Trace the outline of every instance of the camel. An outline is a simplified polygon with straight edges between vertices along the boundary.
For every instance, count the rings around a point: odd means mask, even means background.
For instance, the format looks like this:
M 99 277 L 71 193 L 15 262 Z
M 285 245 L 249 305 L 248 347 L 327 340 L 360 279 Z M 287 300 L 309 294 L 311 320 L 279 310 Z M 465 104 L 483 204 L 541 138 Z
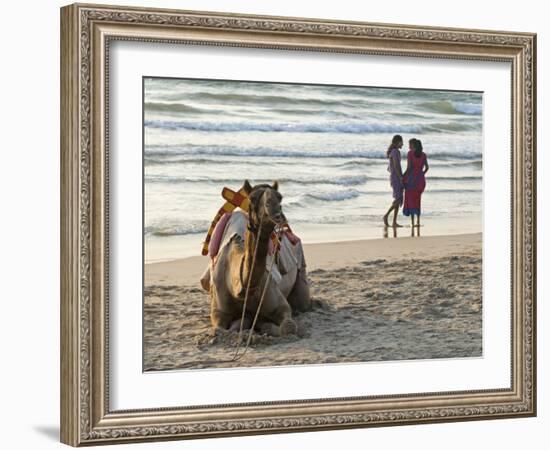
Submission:
M 252 187 L 246 179 L 243 188 L 250 201 L 249 212 L 233 211 L 225 230 L 216 260 L 211 262 L 201 280 L 202 287 L 209 292 L 211 307 L 210 317 L 213 330 L 228 330 L 235 331 L 241 329 L 241 319 L 246 290 L 249 284 L 249 292 L 246 304 L 245 318 L 242 325 L 243 329 L 249 329 L 256 314 L 268 275 L 271 266 L 271 276 L 259 314 L 255 330 L 274 336 L 283 336 L 297 333 L 297 326 L 292 316 L 295 312 L 303 312 L 311 309 L 312 304 L 307 279 L 305 260 L 301 242 L 292 244 L 286 234 L 281 238 L 280 249 L 273 265 L 268 250 L 272 233 L 276 226 L 287 222 L 281 207 L 282 196 L 279 192 L 277 181 L 273 185 L 261 184 Z M 257 256 L 253 265 L 254 251 Z

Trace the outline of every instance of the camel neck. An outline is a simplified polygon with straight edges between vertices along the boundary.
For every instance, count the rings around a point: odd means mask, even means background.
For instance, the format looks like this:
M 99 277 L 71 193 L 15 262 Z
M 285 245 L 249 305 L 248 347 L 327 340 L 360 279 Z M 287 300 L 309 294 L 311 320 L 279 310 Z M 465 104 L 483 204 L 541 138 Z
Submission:
M 243 269 L 243 283 L 248 284 L 248 280 L 249 276 L 252 276 L 250 287 L 255 287 L 260 284 L 265 271 L 267 256 L 271 231 L 264 226 L 254 233 L 248 229 L 245 236 L 245 251 Z M 252 267 L 257 239 L 259 240 L 257 252 L 254 264 L 254 267 Z

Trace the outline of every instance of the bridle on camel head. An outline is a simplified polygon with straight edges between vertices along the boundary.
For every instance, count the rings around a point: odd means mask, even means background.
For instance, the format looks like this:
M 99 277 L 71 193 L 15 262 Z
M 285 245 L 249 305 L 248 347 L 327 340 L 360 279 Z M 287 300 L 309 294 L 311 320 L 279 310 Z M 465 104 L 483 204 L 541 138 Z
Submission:
M 250 200 L 250 196 L 256 187 L 248 195 L 249 202 L 248 209 L 248 230 L 256 234 L 256 232 L 260 230 L 265 218 L 265 220 L 270 222 L 276 227 L 274 228 L 281 227 L 287 225 L 287 222 L 284 214 L 280 213 L 281 219 L 278 220 L 274 218 L 267 212 L 262 215 L 260 219 L 260 226 L 256 226 L 253 221 L 253 215 L 255 215 L 258 219 L 260 216 L 258 212 L 259 206 Z M 263 187 L 264 191 L 261 195 L 259 201 L 265 194 L 265 189 L 274 189 L 269 186 L 265 186 L 267 187 Z

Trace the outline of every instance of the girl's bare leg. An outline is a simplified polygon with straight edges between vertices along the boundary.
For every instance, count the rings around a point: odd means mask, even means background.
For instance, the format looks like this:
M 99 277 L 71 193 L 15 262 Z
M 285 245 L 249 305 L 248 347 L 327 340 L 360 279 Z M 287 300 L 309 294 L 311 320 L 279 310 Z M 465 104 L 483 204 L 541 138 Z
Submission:
M 388 218 L 391 213 L 394 209 L 396 205 L 396 204 L 395 200 L 391 205 L 387 212 L 383 217 L 384 225 L 387 227 L 389 227 Z
M 401 225 L 397 224 L 397 216 L 399 209 L 399 202 L 396 200 L 394 203 L 395 207 L 394 211 L 393 222 L 392 226 L 395 228 L 398 227 L 402 227 Z

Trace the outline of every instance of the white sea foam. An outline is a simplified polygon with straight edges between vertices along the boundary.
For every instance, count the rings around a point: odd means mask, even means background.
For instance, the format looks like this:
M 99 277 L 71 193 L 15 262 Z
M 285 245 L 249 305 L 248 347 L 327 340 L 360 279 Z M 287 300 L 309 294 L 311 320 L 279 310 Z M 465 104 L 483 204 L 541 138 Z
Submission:
M 422 198 L 422 215 L 455 224 L 460 231 L 465 221 L 480 223 L 482 190 L 482 97 L 481 93 L 367 88 L 347 86 L 313 86 L 219 81 L 173 80 L 154 79 L 145 81 L 144 102 L 144 230 L 146 245 L 188 239 L 198 251 L 211 221 L 224 202 L 220 194 L 223 187 L 238 189 L 247 178 L 254 184 L 278 180 L 285 213 L 291 224 L 296 224 L 302 238 L 308 242 L 308 227 L 326 227 L 327 238 L 335 240 L 352 227 L 362 230 L 379 226 L 383 215 L 392 202 L 386 153 L 394 133 L 403 135 L 402 168 L 406 169 L 408 140 L 413 137 L 421 139 L 430 164 L 425 193 Z

